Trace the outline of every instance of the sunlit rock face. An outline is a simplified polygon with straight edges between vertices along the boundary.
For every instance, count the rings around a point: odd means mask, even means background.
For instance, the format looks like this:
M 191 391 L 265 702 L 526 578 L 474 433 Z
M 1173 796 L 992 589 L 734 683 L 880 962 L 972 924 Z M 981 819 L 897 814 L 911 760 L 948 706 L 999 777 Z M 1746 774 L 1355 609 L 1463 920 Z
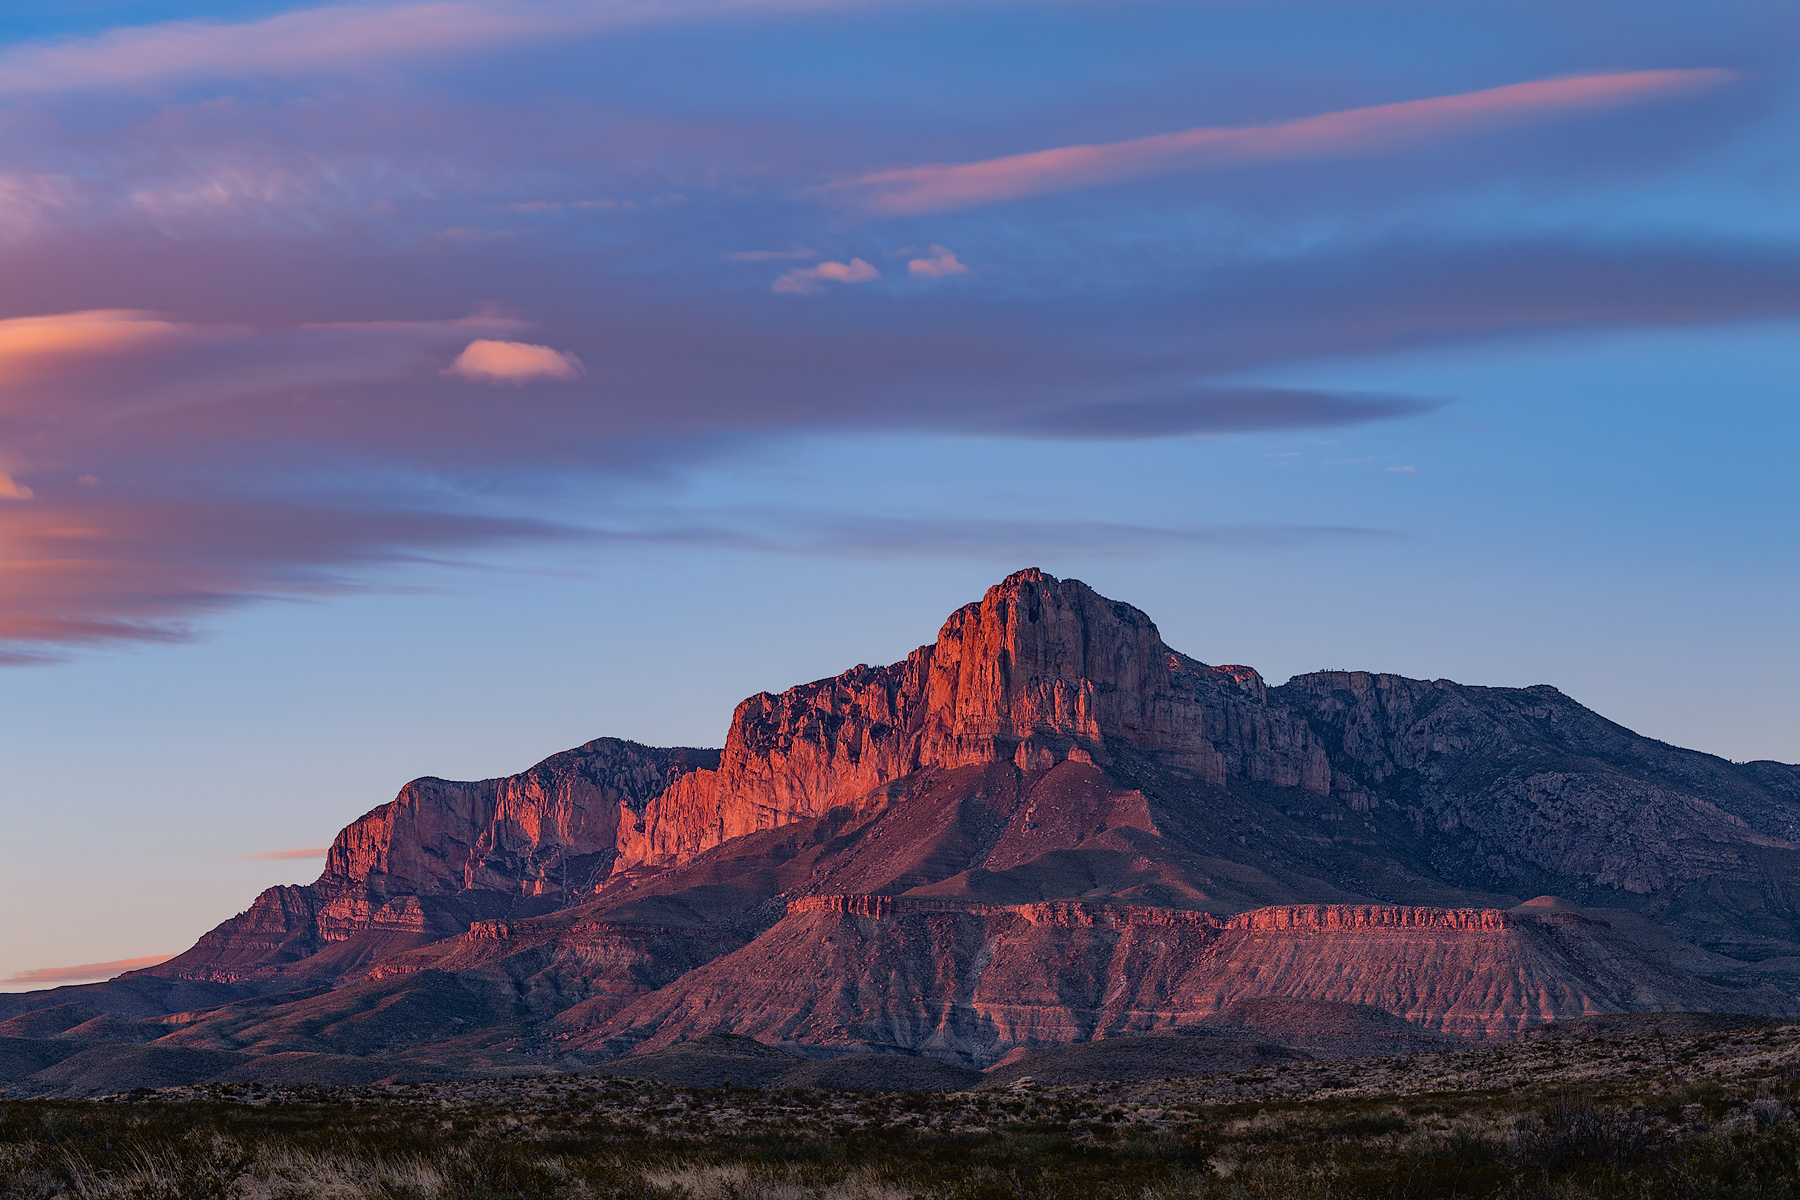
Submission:
M 315 884 L 272 889 L 154 975 L 253 986 L 445 987 L 444 978 L 492 997 L 545 1044 L 590 1054 L 622 1053 L 720 1027 L 825 1053 L 884 1047 L 982 1065 L 1024 1047 L 1146 1032 L 1205 1017 L 1249 997 L 1293 997 L 1373 1006 L 1441 1034 L 1494 1038 L 1558 1016 L 1670 1006 L 1789 1013 L 1800 990 L 1800 767 L 1733 763 L 1638 737 L 1548 687 L 1486 688 L 1360 672 L 1317 672 L 1272 688 L 1250 667 L 1209 665 L 1166 646 L 1149 616 L 1080 584 L 1028 569 L 1002 580 L 903 661 L 746 699 L 733 714 L 723 750 L 661 749 L 601 738 L 514 776 L 469 783 L 423 778 L 340 833 Z
M 1029 570 L 1013 575 L 947 619 L 935 642 L 889 668 L 858 667 L 833 679 L 751 698 L 737 708 L 717 772 L 698 771 L 621 823 L 620 864 L 670 865 L 732 838 L 860 802 L 891 781 L 924 769 L 1010 762 L 1022 772 L 1042 771 L 1066 759 L 1107 764 L 1114 744 L 1161 757 L 1220 786 L 1234 777 L 1326 792 L 1331 775 L 1323 749 L 1304 721 L 1267 710 L 1263 681 L 1249 668 L 1207 666 L 1167 649 L 1151 619 L 1129 605 L 1105 599 L 1084 584 Z
M 330 973 L 359 965 L 382 953 L 457 933 L 485 916 L 548 911 L 596 888 L 613 870 L 621 814 L 631 814 L 687 773 L 718 763 L 717 751 L 655 748 L 604 737 L 553 757 L 518 775 L 468 783 L 426 778 L 408 783 L 395 798 L 342 829 L 328 850 L 325 871 L 312 886 L 269 888 L 246 912 L 205 936 L 196 948 L 164 965 L 160 973 L 228 981 L 254 973 L 259 966 L 297 964 L 338 943 L 361 940 L 369 951 L 312 965 Z

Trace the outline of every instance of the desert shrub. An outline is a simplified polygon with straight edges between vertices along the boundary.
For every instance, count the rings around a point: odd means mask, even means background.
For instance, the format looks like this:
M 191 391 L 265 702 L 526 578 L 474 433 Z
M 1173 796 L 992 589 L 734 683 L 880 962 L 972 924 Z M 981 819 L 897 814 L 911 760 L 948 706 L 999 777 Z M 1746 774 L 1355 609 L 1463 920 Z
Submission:
M 1545 1107 L 1538 1122 L 1528 1124 L 1517 1132 L 1516 1149 L 1522 1165 L 1551 1173 L 1585 1165 L 1620 1167 L 1639 1163 L 1656 1148 L 1660 1140 L 1643 1109 L 1600 1108 L 1585 1098 L 1565 1098 Z
M 1730 1096 L 1718 1082 L 1705 1081 L 1680 1087 L 1648 1104 L 1649 1111 L 1672 1121 L 1680 1121 L 1686 1107 L 1697 1105 L 1708 1119 L 1719 1120 L 1728 1112 L 1731 1102 Z
M 1506 1159 L 1508 1147 L 1498 1139 L 1478 1133 L 1465 1127 L 1460 1126 L 1453 1129 L 1437 1151 L 1440 1156 L 1459 1165 L 1477 1167 L 1500 1163 Z
M 1405 1133 L 1409 1128 L 1408 1120 L 1396 1113 L 1383 1112 L 1342 1116 L 1333 1120 L 1325 1126 L 1325 1132 L 1331 1136 L 1353 1138 L 1375 1137 L 1390 1134 Z
M 1753 1118 L 1759 1127 L 1767 1129 L 1783 1123 L 1791 1117 L 1792 1113 L 1788 1103 L 1774 1097 L 1762 1096 L 1752 1101 L 1749 1108 Z

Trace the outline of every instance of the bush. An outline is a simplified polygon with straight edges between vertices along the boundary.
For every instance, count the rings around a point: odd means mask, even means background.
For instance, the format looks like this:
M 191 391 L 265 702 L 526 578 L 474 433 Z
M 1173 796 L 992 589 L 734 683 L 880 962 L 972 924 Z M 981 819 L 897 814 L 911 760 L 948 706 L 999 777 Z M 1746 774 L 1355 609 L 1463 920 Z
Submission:
M 1403 1133 L 1410 1128 L 1408 1121 L 1397 1113 L 1385 1112 L 1370 1114 L 1361 1114 L 1337 1118 L 1326 1126 L 1327 1134 L 1339 1137 L 1361 1138 Z
M 1657 1146 L 1659 1140 L 1643 1109 L 1600 1108 L 1584 1098 L 1573 1098 L 1556 1102 L 1544 1110 L 1539 1121 L 1518 1131 L 1515 1147 L 1522 1164 L 1550 1173 L 1588 1165 L 1623 1167 L 1645 1160 Z

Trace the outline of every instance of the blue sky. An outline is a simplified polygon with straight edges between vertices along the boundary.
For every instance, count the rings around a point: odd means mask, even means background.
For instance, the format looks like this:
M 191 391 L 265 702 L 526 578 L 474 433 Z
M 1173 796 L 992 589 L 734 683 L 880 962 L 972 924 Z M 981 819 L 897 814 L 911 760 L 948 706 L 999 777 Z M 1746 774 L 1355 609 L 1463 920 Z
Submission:
M 903 654 L 1003 573 L 1036 564 L 1140 605 L 1185 652 L 1288 674 L 1344 666 L 1513 686 L 1547 681 L 1642 733 L 1732 757 L 1800 760 L 1796 591 L 1800 249 L 1794 9 L 1781 4 L 777 3 L 168 4 L 83 2 L 0 13 L 0 660 L 4 910 L 0 976 L 178 951 L 269 883 L 310 880 L 318 861 L 254 856 L 316 847 L 414 775 L 495 776 L 596 735 L 718 745 L 737 698 Z

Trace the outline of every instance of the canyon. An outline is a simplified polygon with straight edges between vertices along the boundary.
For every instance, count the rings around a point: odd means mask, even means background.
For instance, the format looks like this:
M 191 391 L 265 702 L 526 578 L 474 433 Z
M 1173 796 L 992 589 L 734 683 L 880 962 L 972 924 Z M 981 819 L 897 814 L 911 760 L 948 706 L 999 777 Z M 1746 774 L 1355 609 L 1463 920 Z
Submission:
M 978 1071 L 1053 1047 L 1190 1030 L 1259 997 L 1360 1006 L 1428 1044 L 1499 1041 L 1553 1021 L 1606 1013 L 1685 1011 L 1800 1016 L 1800 766 L 1733 762 L 1637 736 L 1546 685 L 1502 689 L 1357 671 L 1323 671 L 1271 686 L 1251 667 L 1207 664 L 1166 646 L 1149 616 L 1077 582 L 1026 569 L 996 584 L 903 661 L 746 699 L 734 711 L 722 749 L 657 748 L 601 737 L 512 776 L 469 782 L 420 778 L 339 833 L 314 884 L 271 888 L 176 959 L 104 984 L 0 997 L 0 1020 L 80 1005 L 125 1040 L 192 1054 L 310 1055 L 485 1069 L 591 1066 L 728 1034 L 815 1059 L 872 1054 L 920 1056 Z

